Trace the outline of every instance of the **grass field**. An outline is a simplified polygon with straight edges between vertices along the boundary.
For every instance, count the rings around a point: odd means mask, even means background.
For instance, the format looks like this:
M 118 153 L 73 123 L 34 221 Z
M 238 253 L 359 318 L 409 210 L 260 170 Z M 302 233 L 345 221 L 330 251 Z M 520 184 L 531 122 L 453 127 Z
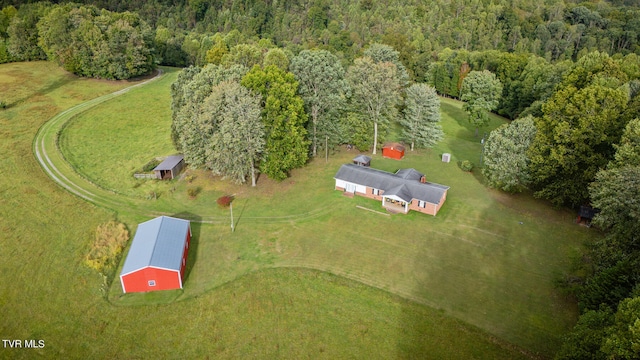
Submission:
M 46 357 L 103 358 L 125 354 L 131 358 L 163 357 L 362 358 L 520 358 L 523 352 L 549 358 L 558 347 L 560 337 L 575 321 L 575 307 L 552 287 L 554 276 L 564 271 L 589 230 L 573 225 L 571 213 L 551 209 L 526 195 L 510 196 L 485 189 L 479 176 L 462 172 L 454 163 L 442 164 L 438 154 L 452 151 L 453 159 L 479 161 L 480 146 L 457 103 L 443 99 L 443 126 L 448 137 L 434 149 L 408 155 L 401 163 L 374 157 L 374 166 L 392 171 L 401 167 L 413 167 L 427 174 L 429 180 L 452 186 L 447 201 L 437 218 L 416 214 L 389 217 L 357 209 L 357 205 L 380 211 L 379 204 L 362 198 L 349 199 L 332 190 L 335 170 L 355 154 L 344 150 L 332 155 L 328 163 L 317 159 L 280 184 L 261 178 L 257 189 L 229 184 L 197 171 L 192 185 L 181 181 L 162 183 L 134 180 L 131 173 L 151 158 L 173 153 L 169 139 L 169 85 L 177 73 L 170 70 L 162 79 L 97 106 L 70 120 L 60 138 L 61 149 L 82 177 L 106 189 L 114 204 L 127 204 L 121 208 L 92 206 L 58 187 L 39 168 L 29 147 L 38 127 L 58 111 L 128 84 L 79 80 L 44 63 L 0 65 L 0 83 L 21 88 L 11 92 L 10 108 L 0 113 L 4 177 L 0 177 L 0 244 L 8 258 L 0 263 L 2 282 L 12 285 L 0 289 L 0 308 L 7 316 L 0 326 L 2 338 L 44 338 L 48 346 L 37 351 Z M 166 213 L 209 222 L 193 224 L 194 238 L 184 291 L 122 296 L 117 280 L 108 290 L 108 302 L 103 300 L 103 279 L 81 264 L 96 225 L 116 217 L 134 229 L 137 222 L 146 220 L 150 212 Z M 234 209 L 238 231 L 230 233 L 227 212 L 215 207 L 215 197 L 227 193 L 237 193 Z M 203 192 L 193 201 L 186 196 L 186 186 L 200 186 Z M 0 357 L 30 357 L 30 353 L 0 349 Z M 18 85 L 34 76 L 26 90 Z M 169 354 L 158 343 L 169 343 Z M 159 197 L 147 200 L 150 190 Z M 492 127 L 501 121 L 494 117 Z

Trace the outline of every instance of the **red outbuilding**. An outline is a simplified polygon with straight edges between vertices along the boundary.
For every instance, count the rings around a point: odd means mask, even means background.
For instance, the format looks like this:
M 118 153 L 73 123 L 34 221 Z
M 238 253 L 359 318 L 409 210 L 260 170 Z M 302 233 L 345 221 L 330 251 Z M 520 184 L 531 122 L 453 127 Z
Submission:
M 190 221 L 166 216 L 162 216 L 152 220 L 139 224 L 120 276 L 123 293 L 178 289 L 183 287 L 184 272 L 191 238 Z
M 388 158 L 396 159 L 397 160 L 401 160 L 404 156 L 405 152 L 405 148 L 402 144 L 396 143 L 388 143 L 383 146 L 382 153 L 383 157 Z

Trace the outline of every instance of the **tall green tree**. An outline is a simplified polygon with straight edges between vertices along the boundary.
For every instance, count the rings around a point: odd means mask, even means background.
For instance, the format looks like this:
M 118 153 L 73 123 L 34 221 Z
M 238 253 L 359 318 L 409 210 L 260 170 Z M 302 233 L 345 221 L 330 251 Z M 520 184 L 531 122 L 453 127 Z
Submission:
M 243 87 L 238 82 L 223 82 L 213 88 L 211 95 L 206 100 L 208 111 L 217 111 L 218 122 L 216 130 L 213 134 L 207 156 L 207 160 L 214 174 L 228 178 L 238 183 L 244 183 L 250 176 L 252 186 L 256 186 L 257 164 L 264 149 L 264 126 L 261 121 L 260 97 L 251 94 L 249 90 Z
M 265 127 L 266 139 L 265 150 L 260 167 L 261 171 L 271 178 L 277 180 L 283 180 L 288 176 L 290 171 L 303 166 L 308 159 L 309 144 L 305 127 L 307 119 L 307 115 L 304 110 L 304 103 L 301 97 L 297 95 L 298 84 L 293 74 L 272 65 L 263 69 L 255 65 L 243 78 L 241 84 L 261 95 L 263 108 L 262 120 Z
M 290 62 L 289 58 L 286 53 L 282 49 L 278 48 L 270 48 L 266 53 L 263 60 L 263 67 L 266 67 L 270 65 L 274 65 L 280 68 L 285 71 L 288 71 Z
M 432 147 L 445 136 L 439 123 L 440 119 L 440 101 L 438 96 L 434 87 L 424 84 L 412 84 L 406 91 L 405 107 L 404 116 L 401 120 L 403 138 L 411 144 L 411 151 L 414 151 L 414 146 L 423 147 Z
M 336 56 L 325 50 L 304 50 L 293 58 L 290 67 L 300 85 L 299 92 L 302 97 L 311 120 L 308 128 L 311 136 L 311 144 L 312 156 L 316 156 L 319 143 L 319 139 L 327 139 L 331 138 L 333 142 L 336 135 L 338 122 L 339 110 L 344 107 L 347 84 L 344 78 L 345 71 Z
M 580 316 L 577 323 L 569 334 L 565 335 L 563 345 L 556 355 L 555 360 L 604 360 L 608 357 L 601 350 L 604 340 L 607 334 L 607 329 L 614 323 L 614 317 L 612 311 L 606 306 L 601 309 L 595 310 L 589 310 Z
M 31 4 L 23 4 L 19 9 L 17 13 L 12 19 L 7 29 L 8 39 L 8 50 L 12 57 L 21 61 L 26 61 L 43 60 L 47 58 L 45 53 L 38 44 L 38 30 L 37 25 L 41 18 L 49 12 L 51 5 L 48 3 L 40 2 Z
M 206 52 L 205 61 L 208 63 L 216 64 L 217 65 L 221 64 L 224 56 L 230 52 L 226 44 L 220 35 L 220 39 L 216 39 L 213 46 Z
M 535 137 L 536 130 L 533 118 L 529 116 L 527 117 L 515 120 L 509 124 L 505 124 L 492 131 L 484 145 L 484 165 L 482 172 L 490 186 L 496 188 L 509 192 L 519 192 L 524 190 L 530 183 L 528 150 L 530 145 Z
M 373 43 L 364 51 L 363 56 L 371 58 L 375 63 L 388 62 L 393 63 L 396 67 L 400 85 L 403 86 L 407 85 L 409 80 L 409 75 L 405 66 L 400 59 L 400 53 L 391 46 L 389 45 L 377 43 Z
M 0 38 L 5 39 L 9 36 L 7 32 L 8 27 L 12 20 L 17 14 L 17 9 L 13 6 L 10 5 L 3 8 L 0 12 Z
M 588 198 L 587 185 L 593 181 L 598 170 L 605 167 L 614 154 L 613 144 L 619 140 L 624 124 L 621 123 L 620 114 L 627 104 L 627 96 L 624 91 L 599 85 L 591 85 L 579 90 L 572 86 L 566 87 L 555 93 L 551 99 L 543 105 L 543 116 L 536 121 L 538 131 L 530 150 L 532 183 L 537 196 L 551 200 L 554 204 L 577 206 L 586 202 Z
M 431 62 L 426 77 L 427 82 L 436 88 L 439 94 L 458 98 L 460 95 L 462 76 L 461 71 L 470 60 L 470 55 L 468 51 L 462 50 L 453 50 L 446 48 L 437 53 L 436 60 Z
M 243 67 L 251 68 L 255 65 L 261 65 L 263 61 L 263 56 L 262 52 L 260 48 L 254 45 L 246 44 L 240 44 L 235 46 L 230 49 L 229 53 L 223 55 L 221 59 L 221 64 L 228 66 L 235 64 L 245 66 Z
M 191 67 L 183 70 L 178 76 L 171 89 L 172 99 L 172 113 L 173 117 L 172 128 L 172 138 L 177 149 L 183 152 L 187 163 L 195 167 L 207 167 L 206 149 L 209 148 L 212 135 L 216 132 L 219 121 L 217 114 L 222 109 L 206 109 L 206 101 L 216 85 L 224 81 L 239 81 L 246 72 L 246 68 L 239 66 L 233 66 L 228 68 L 211 64 L 203 68 Z
M 462 83 L 461 94 L 461 100 L 465 102 L 463 109 L 468 115 L 469 122 L 476 127 L 476 137 L 478 133 L 478 128 L 483 128 L 487 126 L 489 122 L 488 112 L 497 108 L 501 97 L 503 88 L 502 83 L 498 80 L 494 74 L 487 70 L 482 71 L 471 71 L 464 79 Z
M 626 166 L 599 171 L 595 177 L 595 181 L 590 185 L 589 190 L 592 205 L 600 210 L 593 221 L 607 232 L 606 244 L 617 252 L 622 252 L 626 254 L 640 251 L 640 165 L 624 165 Z
M 607 329 L 607 335 L 601 348 L 602 350 L 609 359 L 638 359 L 640 352 L 640 297 L 636 297 L 626 299 L 620 302 L 615 317 L 614 324 Z
M 363 57 L 355 60 L 353 65 L 348 69 L 346 77 L 352 91 L 351 101 L 354 108 L 369 121 L 373 123 L 374 132 L 373 137 L 373 148 L 372 153 L 376 154 L 378 144 L 379 130 L 380 125 L 385 126 L 392 120 L 396 120 L 398 111 L 396 107 L 400 100 L 400 78 L 397 71 L 396 65 L 390 62 L 374 62 L 370 57 Z
M 609 167 L 640 166 L 640 117 L 632 120 L 627 124 L 623 133 L 619 144 L 615 144 L 614 146 L 616 150 L 613 161 L 609 163 Z

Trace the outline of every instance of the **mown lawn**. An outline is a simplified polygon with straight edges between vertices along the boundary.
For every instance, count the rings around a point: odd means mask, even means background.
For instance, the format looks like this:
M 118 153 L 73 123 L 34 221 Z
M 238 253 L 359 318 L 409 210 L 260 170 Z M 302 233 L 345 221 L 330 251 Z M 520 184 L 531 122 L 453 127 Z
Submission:
M 357 153 L 340 149 L 332 155 L 329 162 L 318 158 L 280 184 L 261 177 L 258 188 L 230 184 L 204 171 L 189 171 L 195 178 L 190 185 L 181 180 L 163 183 L 134 179 L 131 172 L 159 153 L 168 154 L 175 152 L 167 138 L 170 121 L 168 85 L 176 74 L 171 72 L 164 80 L 92 109 L 71 122 L 63 134 L 62 149 L 75 167 L 92 181 L 125 196 L 145 198 L 150 190 L 158 197 L 141 203 L 141 207 L 202 221 L 215 221 L 217 225 L 196 225 L 197 249 L 190 265 L 189 276 L 184 293 L 169 295 L 121 296 L 118 285 L 111 288 L 112 300 L 131 304 L 191 298 L 243 275 L 267 267 L 299 267 L 323 270 L 377 287 L 430 306 L 534 352 L 550 354 L 557 348 L 561 336 L 575 320 L 575 307 L 554 289 L 552 280 L 566 268 L 588 230 L 573 225 L 571 213 L 552 209 L 526 195 L 510 196 L 484 188 L 478 169 L 472 174 L 460 171 L 456 163 L 466 159 L 480 165 L 481 137 L 474 137 L 475 130 L 467 121 L 458 101 L 442 99 L 444 140 L 433 149 L 410 152 L 402 162 L 374 157 L 373 166 L 390 171 L 403 167 L 413 167 L 427 174 L 428 180 L 451 186 L 447 202 L 437 218 L 416 214 L 388 217 L 356 209 L 355 204 L 381 211 L 379 204 L 365 199 L 348 199 L 333 190 L 333 176 L 341 164 L 348 162 Z M 235 211 L 238 232 L 230 234 L 226 211 L 216 207 L 215 198 L 226 193 L 236 194 Z M 120 212 L 120 216 L 133 226 L 147 217 Z M 189 186 L 203 189 L 197 199 L 189 199 L 185 192 Z M 452 163 L 446 164 L 439 160 L 443 152 L 452 153 Z M 505 121 L 493 116 L 487 132 Z M 157 109 L 151 117 L 148 108 Z
M 413 167 L 427 174 L 429 180 L 452 186 L 446 204 L 436 218 L 417 214 L 389 217 L 354 208 L 356 204 L 380 211 L 379 204 L 365 199 L 349 199 L 332 190 L 335 170 L 355 154 L 344 150 L 332 155 L 328 164 L 316 159 L 281 184 L 262 178 L 257 189 L 229 184 L 197 171 L 192 185 L 182 181 L 163 183 L 133 180 L 132 172 L 152 157 L 174 153 L 169 138 L 168 86 L 177 73 L 171 71 L 163 79 L 86 112 L 68 124 L 61 138 L 62 149 L 84 177 L 116 192 L 113 197 L 134 198 L 141 209 L 163 212 L 215 223 L 194 224 L 194 240 L 184 291 L 123 297 L 117 280 L 106 290 L 102 278 L 81 264 L 96 226 L 115 216 L 135 230 L 136 223 L 148 219 L 143 212 L 97 208 L 60 189 L 40 170 L 31 153 L 31 141 L 39 125 L 63 108 L 123 86 L 119 83 L 79 80 L 45 63 L 0 65 L 0 83 L 29 79 L 30 90 L 15 91 L 16 103 L 0 115 L 2 167 L 8 170 L 0 180 L 0 245 L 7 256 L 0 264 L 2 283 L 11 285 L 0 288 L 0 309 L 6 316 L 0 326 L 2 338 L 45 339 L 47 346 L 37 351 L 46 357 L 93 358 L 119 357 L 138 358 L 247 357 L 270 358 L 463 358 L 510 359 L 523 357 L 521 350 L 548 358 L 557 348 L 561 336 L 575 320 L 575 307 L 552 287 L 553 277 L 565 270 L 588 230 L 572 225 L 572 214 L 555 210 L 525 195 L 509 196 L 485 189 L 477 175 L 460 172 L 454 161 L 479 157 L 480 146 L 471 129 L 460 117 L 457 103 L 444 102 L 443 126 L 448 137 L 435 149 L 408 155 L 401 163 L 374 157 L 374 166 L 392 171 L 400 167 Z M 225 210 L 216 208 L 215 197 L 227 193 L 237 193 L 234 209 L 238 230 L 231 235 Z M 0 357 L 32 357 L 32 353 L 0 349 Z M 186 196 L 187 186 L 200 186 L 203 192 L 193 201 Z M 438 154 L 451 151 L 454 157 L 451 164 L 441 164 Z M 145 199 L 150 190 L 160 196 L 156 199 Z

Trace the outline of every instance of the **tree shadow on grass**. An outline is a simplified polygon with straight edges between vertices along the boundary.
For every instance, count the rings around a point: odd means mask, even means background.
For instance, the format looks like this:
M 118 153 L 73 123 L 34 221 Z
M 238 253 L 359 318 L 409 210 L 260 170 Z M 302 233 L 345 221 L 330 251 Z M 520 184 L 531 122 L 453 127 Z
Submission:
M 18 105 L 26 101 L 35 96 L 42 95 L 46 95 L 68 84 L 77 79 L 72 75 L 68 74 L 67 76 L 64 76 L 55 81 L 50 82 L 41 88 L 34 91 L 30 93 L 26 96 L 15 100 L 15 101 L 8 103 L 5 106 L 7 109 Z

